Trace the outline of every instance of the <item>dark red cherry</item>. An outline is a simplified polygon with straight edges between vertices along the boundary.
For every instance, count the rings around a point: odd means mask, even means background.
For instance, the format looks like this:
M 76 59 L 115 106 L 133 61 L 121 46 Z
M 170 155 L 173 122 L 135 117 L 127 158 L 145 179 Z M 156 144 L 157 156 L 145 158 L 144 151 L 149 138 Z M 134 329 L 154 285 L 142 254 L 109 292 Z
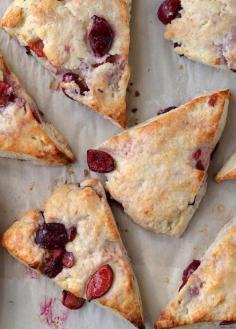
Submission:
M 187 282 L 189 278 L 197 269 L 200 265 L 202 263 L 198 260 L 193 260 L 189 266 L 184 270 L 182 277 L 182 283 L 179 289 L 179 291 L 182 289 Z
M 87 162 L 90 170 L 100 173 L 108 173 L 114 170 L 115 168 L 115 163 L 113 158 L 107 153 L 103 151 L 97 150 L 93 150 L 91 149 L 87 151 Z
M 64 225 L 59 223 L 50 223 L 46 224 L 46 223 L 39 227 L 39 228 L 36 232 L 35 242 L 41 247 L 45 249 L 55 249 L 60 247 L 64 247 L 64 246 L 68 241 L 67 233 L 66 229 Z
M 75 260 L 72 252 L 65 252 L 63 256 L 62 261 L 64 267 L 69 268 L 73 267 L 73 266 L 75 262 Z
M 227 325 L 236 324 L 236 321 L 223 321 L 219 324 L 222 326 Z
M 80 95 L 84 96 L 87 91 L 88 93 L 89 89 L 84 79 L 81 79 L 78 74 L 70 72 L 63 74 L 63 82 L 68 83 L 72 82 L 73 80 L 79 87 L 80 91 Z
M 218 95 L 216 94 L 215 94 L 211 96 L 208 102 L 209 105 L 213 107 L 216 105 L 218 99 Z
M 77 230 L 75 226 L 70 227 L 68 230 L 67 228 L 67 233 L 68 239 L 70 242 L 74 240 L 76 236 L 77 232 Z
M 40 268 L 40 270 L 42 273 L 50 278 L 54 278 L 62 271 L 63 267 L 62 261 L 61 258 L 61 254 L 60 256 L 56 256 L 52 254 L 46 259 L 44 261 Z
M 174 106 L 172 106 L 167 108 L 161 109 L 157 112 L 157 115 L 161 115 L 162 114 L 167 113 L 177 108 Z
M 180 10 L 182 9 L 181 4 L 181 0 L 165 0 L 160 6 L 157 13 L 159 20 L 165 25 L 169 24 L 170 22 L 178 16 Z
M 64 306 L 72 310 L 76 310 L 81 308 L 84 305 L 85 301 L 83 298 L 79 297 L 77 297 L 71 293 L 65 290 L 63 290 L 62 297 L 62 302 Z
M 8 83 L 0 81 L 0 107 L 6 106 L 9 102 L 14 100 L 13 88 Z
M 114 37 L 114 33 L 112 28 L 106 19 L 94 15 L 92 18 L 92 25 L 88 35 L 88 38 L 90 46 L 93 52 L 96 57 L 102 57 L 108 53 L 112 46 L 113 41 Z

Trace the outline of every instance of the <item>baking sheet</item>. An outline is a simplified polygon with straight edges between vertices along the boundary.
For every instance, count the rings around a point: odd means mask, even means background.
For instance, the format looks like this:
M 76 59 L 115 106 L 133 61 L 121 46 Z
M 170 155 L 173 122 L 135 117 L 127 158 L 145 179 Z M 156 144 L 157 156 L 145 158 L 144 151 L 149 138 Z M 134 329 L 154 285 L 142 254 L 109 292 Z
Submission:
M 179 105 L 205 91 L 229 87 L 232 93 L 228 121 L 224 134 L 210 168 L 208 192 L 184 236 L 179 240 L 163 236 L 156 236 L 133 224 L 117 205 L 113 205 L 113 210 L 139 282 L 148 329 L 152 327 L 153 322 L 177 290 L 183 270 L 193 258 L 200 258 L 223 225 L 236 214 L 236 204 L 235 200 L 236 182 L 229 182 L 218 185 L 213 182 L 212 177 L 230 155 L 236 148 L 236 111 L 235 107 L 236 85 L 236 75 L 230 72 L 218 71 L 177 56 L 172 50 L 172 45 L 163 40 L 163 27 L 156 18 L 156 8 L 161 1 L 153 0 L 133 0 L 130 62 L 133 67 L 131 81 L 133 85 L 129 87 L 128 99 L 129 117 L 129 126 L 155 116 L 160 108 Z M 17 74 L 46 117 L 65 135 L 79 160 L 69 168 L 55 168 L 37 167 L 25 162 L 4 159 L 0 159 L 0 234 L 4 231 L 17 217 L 30 207 L 42 207 L 43 202 L 53 188 L 66 180 L 74 182 L 82 180 L 86 162 L 86 150 L 99 144 L 121 130 L 109 122 L 75 102 L 65 97 L 62 93 L 54 92 L 48 88 L 52 77 L 33 58 L 26 55 L 25 50 L 7 36 L 4 32 L 0 30 L 0 47 L 10 68 Z M 133 325 L 107 311 L 91 303 L 78 312 L 66 310 L 60 303 L 61 292 L 50 280 L 34 274 L 12 258 L 1 247 L 0 254 L 1 265 L 0 270 L 0 329 L 39 329 L 43 328 L 60 329 L 98 329 L 132 329 Z M 11 0 L 0 0 L 0 15 L 1 17 Z M 135 96 L 137 90 L 141 96 Z M 135 114 L 131 109 L 138 109 Z

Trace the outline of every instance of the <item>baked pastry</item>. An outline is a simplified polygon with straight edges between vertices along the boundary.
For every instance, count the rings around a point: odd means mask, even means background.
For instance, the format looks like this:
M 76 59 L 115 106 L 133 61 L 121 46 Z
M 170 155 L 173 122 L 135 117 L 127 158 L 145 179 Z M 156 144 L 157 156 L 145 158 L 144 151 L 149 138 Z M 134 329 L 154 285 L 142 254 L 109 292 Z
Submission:
M 206 252 L 201 261 L 194 260 L 183 273 L 183 282 L 179 289 L 179 291 L 175 297 L 169 304 L 155 324 L 155 329 L 167 329 L 185 325 L 208 322 L 221 322 L 221 324 L 230 324 L 236 321 L 236 289 L 234 289 L 236 280 L 236 249 L 235 245 L 236 235 L 236 219 L 233 219 L 220 231 L 215 241 Z
M 100 182 L 91 178 L 80 185 L 72 184 L 65 185 L 55 191 L 45 204 L 44 212 L 35 209 L 31 210 L 9 228 L 3 236 L 2 244 L 14 257 L 50 278 L 63 289 L 63 305 L 75 310 L 83 305 L 84 299 L 93 300 L 99 304 L 110 308 L 140 328 L 143 328 L 142 308 L 137 283 L 111 211 L 107 202 L 105 192 Z
M 22 86 L 17 78 L 9 69 L 4 62 L 3 58 L 0 53 L 0 157 L 12 158 L 24 160 L 32 160 L 38 163 L 52 165 L 62 165 L 72 162 L 75 158 L 69 147 L 67 142 L 61 134 L 54 128 L 52 124 L 45 122 L 35 103 Z
M 147 229 L 157 233 L 179 236 L 183 233 L 206 191 L 207 171 L 212 153 L 223 131 L 226 120 L 230 93 L 227 89 L 196 98 L 177 109 L 166 108 L 167 113 L 158 116 L 142 124 L 127 130 L 118 135 L 113 137 L 100 146 L 97 150 L 88 150 L 88 165 L 91 170 L 106 174 L 107 179 L 106 188 L 114 199 L 122 204 L 126 213 L 137 223 Z
M 234 153 L 230 158 L 224 165 L 222 168 L 218 173 L 215 178 L 216 182 L 219 183 L 225 180 L 232 180 L 236 179 L 236 153 Z
M 10 6 L 1 21 L 1 26 L 31 52 L 51 73 L 59 83 L 62 90 L 67 96 L 88 106 L 121 126 L 125 126 L 126 114 L 126 104 L 125 100 L 130 71 L 128 60 L 130 32 L 129 27 L 130 10 L 131 0 L 92 0 L 88 1 L 80 0 L 15 0 Z
M 165 0 L 158 9 L 158 17 L 163 23 L 167 25 L 165 30 L 164 37 L 168 40 L 174 42 L 174 49 L 179 55 L 183 55 L 194 61 L 220 68 L 230 70 L 234 72 L 236 69 L 236 43 L 235 39 L 236 23 L 236 9 L 234 1 L 224 0 L 216 0 L 212 1 L 206 0 Z

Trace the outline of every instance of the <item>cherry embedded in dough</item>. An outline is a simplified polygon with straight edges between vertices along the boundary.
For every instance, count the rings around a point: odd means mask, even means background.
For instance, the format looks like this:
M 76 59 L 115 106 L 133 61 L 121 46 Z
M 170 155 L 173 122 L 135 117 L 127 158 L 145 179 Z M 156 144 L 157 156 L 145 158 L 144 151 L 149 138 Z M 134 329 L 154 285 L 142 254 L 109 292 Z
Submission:
M 65 252 L 63 256 L 62 261 L 64 267 L 69 268 L 73 267 L 73 266 L 75 262 L 74 256 L 72 252 Z
M 28 46 L 38 57 L 46 57 L 43 50 L 44 48 L 44 44 L 42 40 L 40 39 L 36 39 L 38 40 L 33 40 L 29 41 Z
M 211 96 L 208 102 L 209 105 L 213 107 L 216 105 L 218 99 L 218 95 L 216 94 L 215 94 Z
M 70 242 L 74 240 L 76 236 L 77 232 L 77 230 L 75 226 L 73 226 L 68 229 L 67 230 L 68 241 L 70 241 Z
M 165 25 L 169 24 L 174 19 L 179 15 L 179 11 L 182 9 L 181 4 L 181 0 L 165 0 L 160 6 L 157 13 L 159 20 Z
M 113 271 L 110 265 L 106 264 L 106 265 L 101 266 L 91 277 L 87 285 L 86 295 L 88 300 L 91 300 L 99 298 L 106 294 L 110 289 L 112 285 L 114 276 Z
M 100 173 L 107 173 L 112 172 L 115 168 L 115 164 L 114 160 L 111 155 L 103 151 L 97 150 L 93 150 L 91 149 L 87 151 L 87 162 L 90 170 Z
M 198 260 L 193 260 L 189 265 L 184 271 L 182 277 L 182 283 L 179 289 L 179 291 L 184 287 L 187 282 L 189 278 L 197 269 L 200 265 L 202 263 Z
M 50 255 L 49 257 L 44 260 L 40 267 L 40 270 L 42 273 L 50 278 L 55 278 L 63 269 L 63 265 L 61 260 L 61 256 L 57 257 L 53 256 L 55 255 Z
M 49 249 L 50 250 L 55 249 L 60 247 L 64 247 L 64 245 L 68 242 L 68 238 L 66 229 L 64 225 L 59 223 L 45 223 L 41 226 L 40 226 L 36 232 L 35 243 L 39 245 L 41 247 L 45 249 Z
M 6 106 L 14 97 L 13 93 L 13 89 L 10 84 L 9 84 L 5 82 L 1 81 L 0 84 L 0 107 Z
M 112 28 L 106 19 L 95 15 L 92 18 L 92 25 L 88 35 L 88 38 L 90 46 L 93 52 L 96 57 L 102 57 L 107 54 L 110 50 L 112 46 L 114 38 L 114 33 Z
M 80 95 L 84 96 L 87 91 L 88 93 L 89 89 L 84 79 L 80 78 L 78 74 L 72 72 L 68 72 L 63 75 L 63 82 L 68 83 L 75 82 L 79 87 L 80 91 Z M 64 91 L 67 96 L 66 90 L 68 88 L 64 88 Z

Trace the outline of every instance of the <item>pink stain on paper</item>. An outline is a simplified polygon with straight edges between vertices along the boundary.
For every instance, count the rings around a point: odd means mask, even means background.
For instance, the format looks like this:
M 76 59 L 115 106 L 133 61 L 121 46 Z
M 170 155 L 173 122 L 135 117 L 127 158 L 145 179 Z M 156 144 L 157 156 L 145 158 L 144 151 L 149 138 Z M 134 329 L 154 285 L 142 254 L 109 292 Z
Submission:
M 29 267 L 26 267 L 25 270 L 25 276 L 31 279 L 35 280 L 39 279 L 39 277 L 38 273 Z
M 69 314 L 69 310 L 66 310 L 61 303 L 58 302 L 56 298 L 53 298 L 45 297 L 44 301 L 40 303 L 40 318 L 43 324 L 47 325 L 49 328 L 54 329 L 65 329 L 65 324 L 68 318 Z

